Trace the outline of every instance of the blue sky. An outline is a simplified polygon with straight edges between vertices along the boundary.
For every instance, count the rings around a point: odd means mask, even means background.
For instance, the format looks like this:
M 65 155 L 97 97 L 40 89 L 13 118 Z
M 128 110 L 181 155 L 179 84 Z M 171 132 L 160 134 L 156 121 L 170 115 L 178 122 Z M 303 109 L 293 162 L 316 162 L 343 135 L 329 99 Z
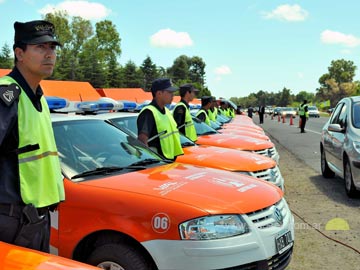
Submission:
M 327 0 L 280 1 L 276 0 L 225 0 L 221 1 L 203 0 L 183 0 L 179 1 L 159 0 L 96 0 L 92 1 L 30 0 L 0 0 L 0 48 L 6 43 L 12 46 L 14 33 L 13 26 L 14 21 L 27 21 L 42 18 L 42 14 L 59 9 L 66 9 L 70 15 L 80 16 L 93 22 L 106 19 L 112 21 L 120 34 L 122 53 L 119 62 L 123 65 L 130 59 L 139 66 L 148 55 L 157 66 L 169 67 L 179 55 L 200 56 L 206 64 L 206 84 L 214 96 L 227 98 L 244 96 L 260 91 L 277 92 L 286 87 L 294 94 L 303 91 L 314 92 L 319 87 L 318 80 L 320 76 L 327 72 L 332 60 L 343 59 L 353 61 L 357 68 L 355 80 L 360 80 L 360 21 L 359 17 L 360 1 L 356 0 L 331 1 Z

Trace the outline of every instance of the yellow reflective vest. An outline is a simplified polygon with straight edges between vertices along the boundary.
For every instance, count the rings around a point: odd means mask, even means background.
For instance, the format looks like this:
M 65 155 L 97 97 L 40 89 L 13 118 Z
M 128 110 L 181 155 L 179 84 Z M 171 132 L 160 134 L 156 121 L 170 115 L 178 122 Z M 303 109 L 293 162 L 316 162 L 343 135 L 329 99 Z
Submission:
M 55 141 L 51 122 L 50 113 L 45 97 L 43 95 L 40 100 L 42 108 L 41 112 L 37 111 L 29 98 L 21 88 L 21 93 L 19 97 L 18 106 L 18 130 L 19 136 L 18 155 L 20 186 L 20 191 L 22 199 L 25 204 L 32 204 L 38 208 L 56 204 L 65 199 L 64 185 Z M 18 83 L 10 77 L 6 76 L 0 79 L 0 85 L 8 85 L 12 83 Z
M 165 107 L 165 114 L 162 114 L 156 107 L 152 105 L 148 105 L 142 109 L 142 111 L 148 109 L 151 111 L 154 117 L 159 138 L 162 151 L 165 158 L 170 159 L 174 159 L 176 156 L 184 154 L 181 145 L 180 139 L 179 132 L 177 128 L 177 125 L 169 109 Z
M 197 139 L 197 135 L 195 127 L 193 122 L 192 117 L 189 110 L 186 105 L 182 102 L 178 102 L 180 103 L 177 103 L 173 110 L 174 111 L 179 106 L 183 106 L 185 110 L 185 121 L 184 125 L 185 129 L 185 133 L 184 135 L 190 139 L 195 142 Z

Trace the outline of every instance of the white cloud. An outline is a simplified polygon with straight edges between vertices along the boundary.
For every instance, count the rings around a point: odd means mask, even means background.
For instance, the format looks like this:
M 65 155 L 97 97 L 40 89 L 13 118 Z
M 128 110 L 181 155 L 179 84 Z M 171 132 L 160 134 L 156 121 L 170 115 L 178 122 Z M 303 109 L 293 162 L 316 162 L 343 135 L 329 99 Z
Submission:
M 47 4 L 43 9 L 39 10 L 40 14 L 52 13 L 56 11 L 65 11 L 71 16 L 79 16 L 85 19 L 90 20 L 94 19 L 96 20 L 104 18 L 108 16 L 111 12 L 111 10 L 106 8 L 104 5 L 99 3 L 86 1 L 65 1 L 55 5 Z
M 217 75 L 227 75 L 232 73 L 230 68 L 228 66 L 224 65 L 223 65 L 221 66 L 220 66 L 216 68 L 215 67 L 214 73 Z
M 355 47 L 360 45 L 360 38 L 356 37 L 352 35 L 347 35 L 340 32 L 333 31 L 329 30 L 326 30 L 321 33 L 321 41 L 326 44 L 340 44 L 346 47 Z
M 299 79 L 303 79 L 304 78 L 304 74 L 301 72 L 297 72 L 297 76 Z
M 263 12 L 263 14 L 264 18 L 269 19 L 276 19 L 285 21 L 289 21 L 293 22 L 298 21 L 304 21 L 308 16 L 308 12 L 295 3 L 295 5 L 291 5 L 285 4 L 286 5 L 281 5 L 279 6 L 275 9 L 270 12 Z
M 162 29 L 157 32 L 150 37 L 150 44 L 155 47 L 170 48 L 182 48 L 188 46 L 192 46 L 193 42 L 189 34 L 185 32 L 175 32 L 174 30 L 168 29 Z

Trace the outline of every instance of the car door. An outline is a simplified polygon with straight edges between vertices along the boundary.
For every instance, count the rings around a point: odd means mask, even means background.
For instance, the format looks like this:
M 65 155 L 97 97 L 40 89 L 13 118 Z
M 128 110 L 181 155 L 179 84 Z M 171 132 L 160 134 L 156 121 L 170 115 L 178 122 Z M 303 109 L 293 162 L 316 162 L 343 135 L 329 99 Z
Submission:
M 328 130 L 330 146 L 328 151 L 331 151 L 330 155 L 327 155 L 328 160 L 332 165 L 336 167 L 339 172 L 342 172 L 343 168 L 343 160 L 342 156 L 345 137 L 345 132 L 337 132 Z M 331 124 L 337 124 L 346 131 L 347 124 L 348 112 L 348 106 L 346 102 L 343 102 L 336 107 L 335 113 L 332 119 Z

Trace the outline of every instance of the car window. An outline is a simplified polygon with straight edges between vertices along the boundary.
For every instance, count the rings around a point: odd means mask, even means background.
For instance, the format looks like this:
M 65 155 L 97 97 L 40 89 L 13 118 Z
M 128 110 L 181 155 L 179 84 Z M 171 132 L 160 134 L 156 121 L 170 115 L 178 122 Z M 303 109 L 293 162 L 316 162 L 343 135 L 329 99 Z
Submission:
M 359 103 L 354 103 L 353 106 L 353 113 L 352 111 L 353 118 L 352 116 L 353 120 L 353 126 L 357 128 L 360 128 L 360 103 L 358 102 Z
M 339 103 L 334 110 L 331 116 L 330 124 L 339 124 L 339 116 L 341 112 L 342 106 L 343 108 L 343 103 Z
M 343 103 L 345 104 L 342 106 L 338 120 L 338 124 L 339 123 L 341 127 L 346 127 L 347 125 L 347 104 Z

